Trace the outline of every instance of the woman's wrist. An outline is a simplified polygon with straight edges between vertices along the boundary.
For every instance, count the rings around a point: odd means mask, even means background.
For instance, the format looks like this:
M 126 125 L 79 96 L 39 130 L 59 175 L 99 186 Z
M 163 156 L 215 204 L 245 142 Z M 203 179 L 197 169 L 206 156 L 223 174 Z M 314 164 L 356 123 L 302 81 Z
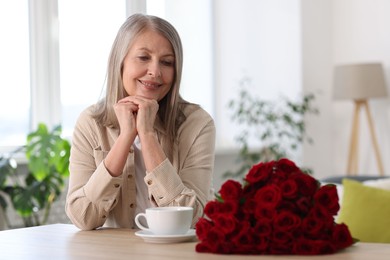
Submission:
M 116 177 L 121 175 L 123 170 L 123 168 L 126 162 L 128 154 L 134 141 L 135 137 L 136 136 L 130 136 L 123 133 L 121 133 L 118 137 L 107 156 L 104 161 L 105 166 L 108 171 L 112 176 Z
M 138 133 L 138 135 L 141 141 L 141 144 L 144 140 L 146 142 L 153 141 L 157 141 L 158 143 L 158 139 L 156 131 L 152 130 L 154 131 L 142 132 L 144 133 Z
M 136 137 L 137 133 L 125 132 L 120 132 L 120 134 L 118 136 L 117 142 L 120 142 L 124 144 L 122 145 L 128 145 L 129 147 L 133 144 Z
M 150 172 L 159 165 L 166 159 L 166 156 L 162 148 L 160 143 L 159 143 L 157 134 L 154 130 L 153 132 L 149 132 L 141 134 L 139 134 L 140 142 L 141 140 L 142 152 L 143 156 L 145 165 L 147 172 Z

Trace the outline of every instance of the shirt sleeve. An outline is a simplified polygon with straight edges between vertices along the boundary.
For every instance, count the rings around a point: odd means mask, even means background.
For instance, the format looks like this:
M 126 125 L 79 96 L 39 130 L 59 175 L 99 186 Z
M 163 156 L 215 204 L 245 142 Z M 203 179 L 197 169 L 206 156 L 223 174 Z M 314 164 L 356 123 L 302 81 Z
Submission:
M 144 179 L 149 191 L 149 195 L 152 201 L 158 206 L 190 206 L 194 208 L 194 214 L 193 225 L 197 222 L 198 218 L 202 216 L 204 207 L 206 203 L 210 198 L 211 183 L 214 164 L 215 136 L 215 127 L 214 122 L 209 116 L 205 117 L 204 114 L 196 114 L 186 119 L 190 121 L 185 124 L 179 137 L 179 141 L 178 152 L 180 159 L 179 165 L 176 169 L 168 159 L 167 159 L 152 171 L 147 173 Z
M 65 208 L 66 213 L 72 222 L 81 229 L 86 230 L 94 229 L 103 225 L 111 210 L 116 204 L 122 182 L 122 177 L 112 177 L 107 170 L 103 162 L 105 151 L 102 151 L 95 138 L 91 127 L 87 125 L 88 119 L 84 115 L 77 121 L 72 140 L 70 164 L 70 170 L 69 185 Z

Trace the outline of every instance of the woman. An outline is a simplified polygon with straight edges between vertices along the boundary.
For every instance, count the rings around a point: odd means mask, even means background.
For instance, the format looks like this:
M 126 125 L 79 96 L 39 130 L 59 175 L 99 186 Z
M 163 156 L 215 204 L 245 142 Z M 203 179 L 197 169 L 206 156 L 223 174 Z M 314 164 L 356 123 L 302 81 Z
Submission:
M 103 226 L 118 227 L 134 227 L 134 216 L 149 207 L 180 206 L 190 206 L 194 208 L 193 225 L 202 216 L 204 206 L 210 195 L 212 174 L 214 163 L 215 127 L 212 118 L 201 108 L 182 99 L 179 94 L 183 60 L 182 47 L 179 35 L 172 25 L 160 18 L 153 16 L 136 14 L 129 17 L 121 27 L 113 44 L 108 63 L 106 96 L 96 104 L 85 110 L 80 116 L 75 127 L 71 147 L 69 188 L 65 207 L 67 215 L 76 226 L 85 231 Z

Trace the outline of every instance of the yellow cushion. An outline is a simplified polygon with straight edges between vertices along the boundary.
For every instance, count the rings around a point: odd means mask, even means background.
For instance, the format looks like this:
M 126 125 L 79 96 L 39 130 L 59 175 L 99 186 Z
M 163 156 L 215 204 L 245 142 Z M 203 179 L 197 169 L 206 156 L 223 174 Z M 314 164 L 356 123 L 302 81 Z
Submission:
M 357 181 L 347 179 L 343 179 L 342 183 L 344 188 L 341 208 L 337 220 L 338 223 L 345 223 L 348 227 L 353 237 L 358 239 L 363 242 L 375 242 L 390 243 L 390 191 L 388 190 L 366 186 Z

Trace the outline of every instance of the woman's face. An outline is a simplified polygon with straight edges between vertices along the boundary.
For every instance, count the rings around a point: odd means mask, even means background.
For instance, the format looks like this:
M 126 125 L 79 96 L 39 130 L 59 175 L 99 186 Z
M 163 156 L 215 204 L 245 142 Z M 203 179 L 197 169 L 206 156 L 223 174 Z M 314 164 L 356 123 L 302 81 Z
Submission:
M 165 37 L 154 31 L 150 30 L 146 30 L 135 39 L 124 60 L 122 76 L 124 87 L 128 95 L 132 96 L 137 95 L 152 99 L 159 101 L 168 93 L 173 83 L 175 70 L 175 56 L 171 44 Z

